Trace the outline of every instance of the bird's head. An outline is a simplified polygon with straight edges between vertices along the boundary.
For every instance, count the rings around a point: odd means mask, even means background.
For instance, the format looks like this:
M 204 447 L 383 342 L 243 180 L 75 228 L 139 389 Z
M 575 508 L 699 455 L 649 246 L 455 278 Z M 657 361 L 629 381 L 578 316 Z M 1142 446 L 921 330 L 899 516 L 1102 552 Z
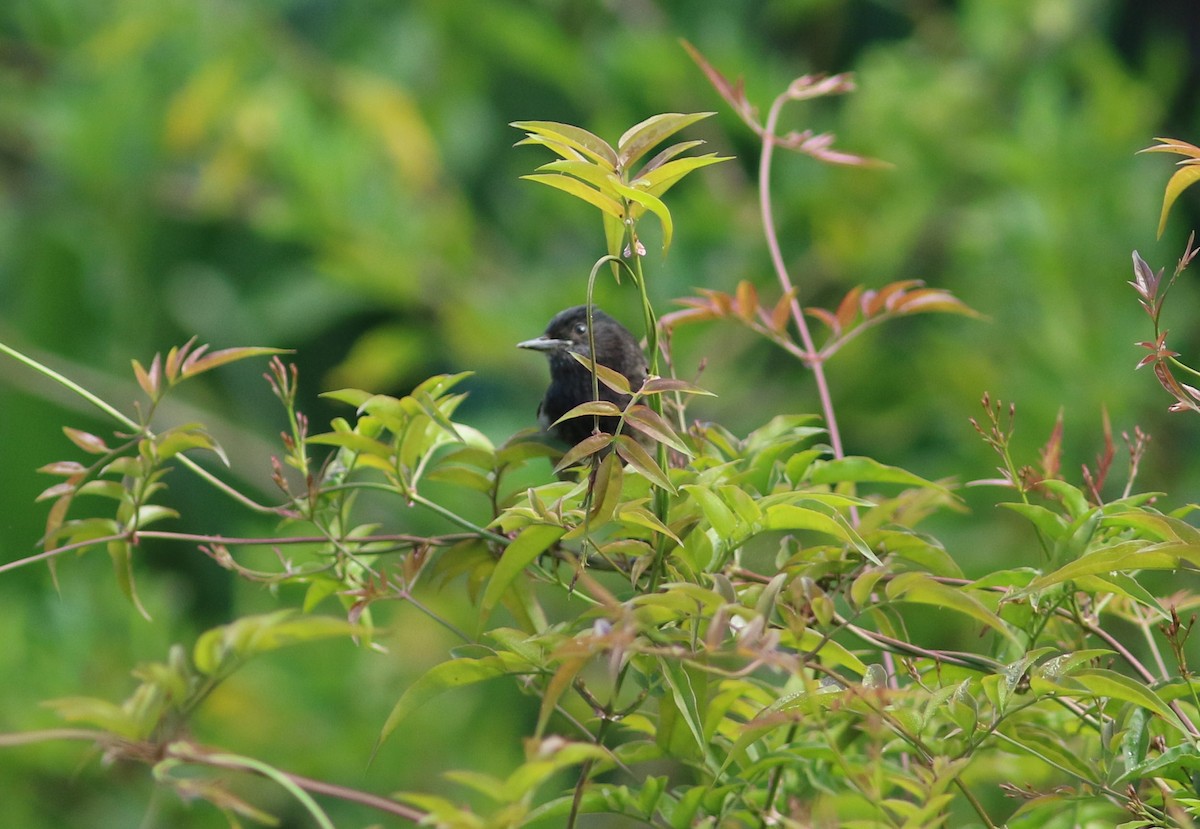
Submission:
M 574 352 L 585 357 L 590 356 L 587 310 L 585 306 L 576 306 L 562 311 L 553 317 L 540 337 L 518 343 L 517 347 L 544 352 L 554 362 L 560 359 L 573 363 L 567 352 Z M 593 308 L 592 319 L 595 330 L 595 340 L 599 361 L 603 364 L 608 344 L 616 338 L 630 336 L 617 321 L 599 309 Z

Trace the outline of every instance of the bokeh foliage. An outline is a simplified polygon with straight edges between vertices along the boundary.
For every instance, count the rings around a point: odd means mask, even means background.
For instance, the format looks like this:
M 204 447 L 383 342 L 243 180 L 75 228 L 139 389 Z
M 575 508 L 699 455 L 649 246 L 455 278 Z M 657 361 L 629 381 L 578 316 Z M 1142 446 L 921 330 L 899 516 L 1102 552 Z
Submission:
M 802 71 L 856 71 L 858 93 L 791 113 L 800 125 L 836 130 L 844 147 L 892 162 L 890 171 L 828 169 L 791 157 L 777 164 L 774 190 L 785 251 L 807 301 L 827 302 L 852 287 L 915 278 L 952 291 L 991 319 L 904 320 L 858 342 L 832 364 L 833 387 L 849 447 L 928 476 L 987 477 L 995 462 L 967 423 L 985 389 L 1018 402 L 1026 446 L 1040 445 L 1063 407 L 1068 462 L 1077 466 L 1098 451 L 1102 406 L 1120 431 L 1138 423 L 1155 436 L 1142 479 L 1188 500 L 1199 479 L 1187 461 L 1191 425 L 1170 419 L 1152 378 L 1132 373 L 1146 326 L 1126 284 L 1132 248 L 1161 265 L 1177 256 L 1184 211 L 1155 244 L 1163 159 L 1133 156 L 1155 134 L 1197 138 L 1187 5 L 1031 0 L 900 3 L 801 0 L 739 4 L 514 2 L 468 0 L 385 3 L 14 0 L 0 7 L 0 335 L 131 400 L 127 365 L 184 340 L 296 348 L 307 395 L 342 385 L 401 392 L 435 371 L 476 370 L 459 416 L 498 440 L 531 422 L 545 368 L 510 345 L 537 332 L 556 309 L 581 302 L 588 268 L 602 250 L 590 212 L 517 178 L 533 166 L 531 149 L 513 149 L 509 121 L 538 118 L 577 123 L 610 140 L 652 112 L 717 110 L 718 100 L 676 41 L 684 36 L 763 101 Z M 121 598 L 100 555 L 63 563 L 57 596 L 44 572 L 23 571 L 0 578 L 0 674 L 25 678 L 0 690 L 0 731 L 53 722 L 25 723 L 36 702 L 84 687 L 120 699 L 131 663 L 156 658 L 197 629 L 270 605 L 252 588 L 227 582 L 193 551 L 149 546 L 139 583 L 155 625 L 146 625 Z M 233 719 L 246 754 L 264 748 L 298 760 L 296 770 L 329 779 L 360 765 L 395 694 L 364 697 L 359 688 L 398 688 L 439 658 L 449 643 L 399 609 L 390 656 L 361 661 L 347 643 L 322 644 L 303 697 L 273 699 L 272 672 L 295 668 L 269 659 L 222 691 L 220 729 Z M 754 142 L 725 111 L 695 129 L 731 162 L 673 190 L 677 237 L 649 292 L 662 311 L 697 287 L 730 290 L 740 280 L 772 285 L 753 201 Z M 741 434 L 775 412 L 816 410 L 807 376 L 736 325 L 682 331 L 674 343 L 681 373 L 707 362 L 702 382 L 720 396 L 693 409 Z M 45 522 L 33 469 L 64 454 L 61 423 L 89 424 L 17 365 L 0 362 L 0 481 L 7 505 L 0 545 L 3 561 L 30 553 Z M 93 769 L 65 783 L 70 754 L 56 748 L 0 753 L 6 805 L 19 825 L 128 825 L 140 820 L 146 797 L 113 788 Z M 368 774 L 381 790 L 443 786 L 430 772 L 470 734 L 473 745 L 509 744 L 536 713 L 513 694 L 457 695 L 451 717 L 428 717 L 388 745 Z M 199 411 L 262 493 L 269 492 L 267 438 L 283 423 L 255 369 L 223 368 L 174 415 L 186 423 Z M 977 513 L 948 526 L 962 569 L 975 573 L 1022 528 L 1009 518 Z M 179 476 L 167 481 L 186 502 L 185 522 L 206 526 L 229 505 Z M 600 303 L 620 317 L 636 313 L 632 290 L 603 285 Z M 478 768 L 500 773 L 511 758 L 479 750 Z M 213 816 L 198 808 L 175 819 L 206 826 Z M 1184 281 L 1174 305 L 1186 309 L 1197 293 Z M 486 715 L 498 704 L 512 704 L 512 723 Z

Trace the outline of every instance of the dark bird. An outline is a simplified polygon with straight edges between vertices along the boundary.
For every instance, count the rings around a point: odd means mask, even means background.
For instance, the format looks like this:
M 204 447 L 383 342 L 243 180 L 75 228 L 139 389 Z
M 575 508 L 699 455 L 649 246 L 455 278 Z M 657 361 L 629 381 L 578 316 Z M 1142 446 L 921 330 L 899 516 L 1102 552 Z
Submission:
M 556 420 L 576 406 L 594 400 L 591 372 L 571 356 L 571 351 L 588 358 L 590 354 L 586 306 L 576 306 L 562 311 L 553 317 L 540 337 L 518 343 L 517 347 L 544 352 L 548 358 L 550 370 L 550 384 L 538 410 L 538 418 L 543 429 L 568 446 L 573 446 L 592 434 L 595 419 L 590 416 L 575 418 L 550 427 Z M 596 363 L 621 373 L 629 382 L 631 389 L 639 389 L 646 378 L 648 369 L 645 357 L 634 336 L 617 321 L 594 306 L 592 313 Z M 631 399 L 599 383 L 599 399 L 612 402 L 623 409 Z M 617 417 L 600 417 L 600 429 L 611 434 L 616 429 Z

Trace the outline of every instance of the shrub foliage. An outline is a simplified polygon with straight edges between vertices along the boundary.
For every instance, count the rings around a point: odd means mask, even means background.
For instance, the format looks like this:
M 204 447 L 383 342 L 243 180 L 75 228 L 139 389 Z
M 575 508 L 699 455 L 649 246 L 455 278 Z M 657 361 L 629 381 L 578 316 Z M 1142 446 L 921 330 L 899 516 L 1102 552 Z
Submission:
M 118 588 L 140 609 L 135 573 L 140 538 L 187 543 L 242 579 L 303 586 L 302 603 L 228 622 L 136 669 L 134 691 L 121 702 L 79 695 L 49 703 L 70 728 L 3 735 L 0 745 L 81 739 L 112 760 L 147 764 L 159 786 L 209 802 L 230 819 L 272 820 L 220 777 L 196 777 L 194 768 L 265 776 L 285 789 L 321 827 L 332 825 L 320 799 L 342 797 L 400 818 L 446 827 L 575 826 L 583 815 L 612 812 L 639 826 L 690 826 L 1188 825 L 1200 811 L 1194 772 L 1200 762 L 1200 696 L 1186 656 L 1195 600 L 1189 592 L 1162 593 L 1148 574 L 1200 568 L 1200 530 L 1134 485 L 1147 437 L 1135 429 L 1120 460 L 1109 428 L 1099 457 L 1074 484 L 1062 474 L 1060 428 L 1031 463 L 1011 453 L 1016 408 L 985 397 L 976 430 L 999 457 L 998 475 L 983 481 L 1027 527 L 1012 567 L 975 578 L 965 575 L 960 552 L 920 528 L 928 515 L 959 508 L 956 485 L 845 452 L 828 388 L 827 363 L 847 340 L 895 316 L 933 311 L 973 314 L 949 292 L 911 282 L 850 290 L 834 309 L 806 307 L 784 261 L 771 216 L 770 175 L 776 149 L 792 150 L 827 164 L 878 165 L 832 147 L 832 136 L 775 132 L 785 104 L 853 89 L 850 77 L 799 78 L 760 115 L 742 91 L 693 49 L 692 54 L 719 94 L 761 140 L 760 178 L 765 236 L 779 286 L 769 300 L 748 283 L 694 297 L 660 319 L 648 301 L 639 220 L 653 214 L 668 248 L 674 226 L 663 194 L 685 175 L 725 159 L 687 153 L 702 142 L 682 141 L 643 161 L 657 146 L 707 114 L 663 114 L 632 127 L 614 146 L 578 127 L 543 121 L 518 122 L 524 140 L 558 156 L 527 177 L 585 201 L 600 211 L 607 253 L 593 266 L 587 292 L 604 268 L 640 289 L 652 372 L 638 390 L 605 366 L 592 365 L 595 382 L 633 396 L 624 411 L 595 401 L 570 416 L 620 416 L 616 435 L 598 432 L 563 454 L 529 431 L 498 445 L 456 416 L 464 374 L 434 376 L 401 398 L 348 388 L 328 393 L 347 413 L 318 431 L 297 407 L 297 374 L 273 349 L 182 347 L 132 368 L 143 394 L 135 418 L 6 345 L 5 352 L 92 402 L 115 421 L 111 437 L 66 429 L 78 455 L 41 468 L 59 479 L 41 497 L 50 503 L 42 552 L 0 570 L 103 547 L 113 560 Z M 301 777 L 279 766 L 192 739 L 188 722 L 218 685 L 258 654 L 333 637 L 354 637 L 368 659 L 376 604 L 409 601 L 462 638 L 461 646 L 397 695 L 379 742 L 447 691 L 505 679 L 537 701 L 522 761 L 504 777 L 445 769 L 471 799 L 411 791 L 389 797 Z M 705 389 L 671 375 L 669 340 L 675 328 L 723 320 L 744 324 L 778 346 L 814 377 L 821 415 L 763 413 L 763 424 L 745 436 L 688 418 L 687 402 Z M 156 428 L 157 405 L 178 384 L 227 362 L 264 356 L 288 424 L 274 472 L 282 502 L 259 504 L 192 460 L 191 452 L 224 453 L 202 424 Z M 180 464 L 235 498 L 242 509 L 278 516 L 287 532 L 261 539 L 187 535 L 160 528 L 174 516 L 160 479 Z M 1158 315 L 1168 286 L 1135 254 L 1134 286 L 1155 327 L 1147 359 L 1178 408 L 1196 410 L 1200 393 L 1175 377 L 1187 369 L 1166 346 Z M 363 517 L 360 500 L 367 492 L 427 511 L 447 522 L 444 534 L 416 534 Z M 432 590 L 461 591 L 477 610 L 472 630 L 460 630 L 421 600 Z M 245 550 L 304 544 L 320 552 L 267 569 L 246 564 Z M 472 520 L 452 506 L 463 491 L 491 505 L 487 521 Z M 554 458 L 561 476 L 531 487 L 524 481 Z M 101 517 L 76 515 L 85 495 L 110 505 Z M 1181 141 L 1154 148 L 1196 155 Z M 1169 187 L 1164 213 L 1189 179 Z

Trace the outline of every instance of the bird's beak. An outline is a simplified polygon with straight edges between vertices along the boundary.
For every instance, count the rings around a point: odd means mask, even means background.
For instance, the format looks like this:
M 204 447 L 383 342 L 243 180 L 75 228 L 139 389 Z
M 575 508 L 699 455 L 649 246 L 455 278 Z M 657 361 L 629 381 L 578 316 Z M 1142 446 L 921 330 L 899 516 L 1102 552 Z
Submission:
M 569 348 L 571 341 L 546 337 L 544 336 L 524 341 L 518 343 L 516 347 L 524 349 L 546 352 Z

